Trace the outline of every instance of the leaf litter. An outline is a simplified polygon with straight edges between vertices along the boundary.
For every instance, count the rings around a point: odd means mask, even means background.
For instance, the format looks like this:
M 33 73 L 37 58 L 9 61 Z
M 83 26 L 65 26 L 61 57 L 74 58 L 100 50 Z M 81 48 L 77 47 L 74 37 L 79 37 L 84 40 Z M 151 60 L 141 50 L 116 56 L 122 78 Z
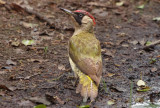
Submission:
M 97 38 L 100 40 L 102 49 L 102 55 L 104 60 L 103 71 L 103 75 L 108 75 L 108 73 L 113 73 L 108 76 L 104 77 L 104 81 L 107 85 L 107 94 L 103 88 L 103 83 L 100 83 L 100 92 L 95 102 L 89 107 L 102 107 L 107 106 L 107 98 L 115 100 L 115 104 L 108 106 L 114 108 L 127 106 L 130 93 L 128 81 L 129 82 L 131 78 L 135 84 L 140 75 L 139 72 L 143 71 L 145 76 L 143 79 L 151 88 L 155 86 L 158 87 L 159 67 L 159 49 L 154 49 L 148 53 L 145 49 L 142 53 L 141 47 L 145 47 L 147 40 L 153 43 L 157 40 L 159 40 L 158 33 L 159 35 L 159 27 L 157 21 L 152 21 L 152 18 L 157 18 L 154 16 L 159 16 L 158 10 L 160 6 L 156 1 L 150 1 L 150 3 L 146 3 L 142 1 L 126 1 L 120 6 L 116 6 L 115 1 L 108 1 L 104 3 L 104 0 L 91 2 L 87 1 L 76 2 L 72 0 L 67 2 L 55 1 L 54 6 L 46 5 L 50 2 L 48 0 L 44 1 L 42 0 L 38 1 L 21 1 L 17 0 L 16 4 L 12 3 L 11 1 L 7 0 L 9 7 L 13 6 L 13 8 L 7 8 L 6 2 L 0 2 L 6 8 L 1 8 L 0 14 L 3 16 L 0 19 L 1 32 L 2 36 L 0 36 L 0 52 L 0 68 L 2 72 L 0 79 L 3 91 L 0 103 L 3 106 L 11 107 L 9 106 L 17 107 L 12 99 L 8 99 L 10 96 L 21 101 L 26 101 L 26 108 L 29 100 L 24 100 L 25 97 L 47 98 L 43 95 L 47 92 L 53 93 L 52 97 L 56 104 L 50 104 L 49 107 L 75 107 L 81 105 L 81 97 L 77 94 L 75 94 L 75 86 L 70 90 L 73 79 L 68 78 L 72 73 L 70 68 L 68 68 L 67 43 L 73 32 L 73 28 L 70 23 L 69 18 L 60 12 L 57 7 L 60 6 L 71 10 L 80 9 L 88 10 L 96 19 L 97 25 L 95 28 Z M 36 44 L 26 45 L 22 45 L 21 40 L 34 40 Z M 18 64 L 15 65 L 12 63 L 8 66 L 5 61 L 10 59 Z M 141 94 L 145 99 L 148 98 L 149 91 Z M 136 90 L 136 88 L 133 88 L 134 93 L 133 98 L 139 94 Z M 138 9 L 136 8 L 142 4 L 146 4 L 143 9 Z M 143 14 L 148 14 L 149 18 L 142 17 Z M 20 25 L 20 23 L 25 22 L 27 26 Z M 41 17 L 41 16 L 48 15 L 47 19 Z M 32 11 L 27 11 L 23 9 L 25 7 Z M 25 53 L 21 53 L 21 50 L 17 51 L 15 49 L 21 49 Z M 23 62 L 21 63 L 17 62 L 23 58 Z M 39 71 L 39 67 L 43 67 L 39 73 L 36 72 Z M 6 89 L 14 90 L 14 93 Z M 8 87 L 6 84 L 15 86 Z M 30 104 L 33 108 L 36 105 Z M 129 42 L 136 40 L 136 41 L 131 43 Z M 56 78 L 59 80 L 51 80 Z M 134 46 L 138 49 L 133 49 Z M 42 33 L 47 30 L 45 34 Z M 55 96 L 59 97 L 54 99 Z M 13 77 L 13 80 L 9 79 Z M 69 98 L 69 101 L 65 101 Z M 59 99 L 62 100 L 58 102 Z M 17 38 L 17 40 L 13 39 Z M 8 41 L 13 40 L 15 41 Z

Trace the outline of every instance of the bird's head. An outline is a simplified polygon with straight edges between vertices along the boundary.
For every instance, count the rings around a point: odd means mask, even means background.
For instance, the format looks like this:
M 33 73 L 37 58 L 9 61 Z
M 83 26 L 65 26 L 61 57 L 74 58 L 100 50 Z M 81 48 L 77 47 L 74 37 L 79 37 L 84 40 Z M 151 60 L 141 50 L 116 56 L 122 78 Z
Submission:
M 60 7 L 61 10 L 70 15 L 73 22 L 75 26 L 75 30 L 79 30 L 79 29 L 88 31 L 92 32 L 93 30 L 93 26 L 97 25 L 96 24 L 95 19 L 90 13 L 83 10 L 79 10 L 71 11 L 67 9 L 61 8 Z

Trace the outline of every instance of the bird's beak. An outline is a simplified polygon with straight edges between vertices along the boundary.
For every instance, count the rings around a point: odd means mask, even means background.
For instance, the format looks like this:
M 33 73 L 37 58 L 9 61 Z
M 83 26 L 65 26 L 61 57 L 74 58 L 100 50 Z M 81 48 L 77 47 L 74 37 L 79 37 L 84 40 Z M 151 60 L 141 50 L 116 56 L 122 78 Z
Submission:
M 61 8 L 59 9 L 72 16 L 75 14 L 73 12 L 67 9 Z

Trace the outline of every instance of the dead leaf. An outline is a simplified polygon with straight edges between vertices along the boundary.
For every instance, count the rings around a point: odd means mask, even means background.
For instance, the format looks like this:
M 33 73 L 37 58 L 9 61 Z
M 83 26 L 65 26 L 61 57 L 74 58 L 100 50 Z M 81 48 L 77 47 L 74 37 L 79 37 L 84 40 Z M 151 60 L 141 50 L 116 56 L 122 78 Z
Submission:
M 132 43 L 134 45 L 138 44 L 138 41 L 136 40 L 129 42 Z
M 106 7 L 107 5 L 107 3 L 103 3 L 95 2 L 88 2 L 87 5 L 89 5 L 93 6 L 91 5 L 95 6 Z
M 9 60 L 6 61 L 6 64 L 14 66 L 18 64 L 17 63 L 9 59 Z
M 61 100 L 58 96 L 53 97 L 58 101 L 59 104 L 63 105 L 65 102 Z
M 109 105 L 111 105 L 115 104 L 115 100 L 111 100 L 107 101 L 108 106 Z
M 128 89 L 118 86 L 112 86 L 110 87 L 112 91 L 113 90 L 116 92 L 126 92 L 127 90 Z
M 108 16 L 108 12 L 104 11 L 100 13 L 98 13 L 96 14 L 100 17 L 106 18 Z
M 144 38 L 140 40 L 139 39 L 139 43 L 143 46 L 145 45 L 146 41 Z
M 0 96 L 5 96 L 5 91 L 0 91 Z
M 5 74 L 7 72 L 5 71 L 0 71 L 0 74 Z
M 44 97 L 31 97 L 27 99 L 35 103 L 41 103 L 45 105 L 50 105 L 52 103 L 50 102 Z
M 130 46 L 127 44 L 122 44 L 122 47 L 124 47 L 128 48 Z
M 146 86 L 145 82 L 143 80 L 139 80 L 137 83 L 137 84 L 139 87 L 142 86 Z
M 115 25 L 114 28 L 118 29 L 123 28 L 121 26 L 117 25 Z
M 48 61 L 49 60 L 39 59 L 27 59 L 28 62 L 36 62 L 34 63 L 39 62 L 40 63 Z
M 116 67 L 120 67 L 122 65 L 116 64 L 115 65 Z
M 65 70 L 65 65 L 60 64 L 59 66 L 58 64 L 58 69 L 61 70 Z
M 0 89 L 3 89 L 9 91 L 13 91 L 15 90 L 5 85 L 1 84 L 0 87 Z
M 103 43 L 106 47 L 110 47 L 114 46 L 114 43 L 113 42 L 105 42 Z
M 46 36 L 42 36 L 41 39 L 44 40 L 52 40 L 53 37 Z
M 0 0 L 0 6 L 2 3 L 2 5 L 6 4 L 6 2 L 2 0 Z
M 64 34 L 60 34 L 60 39 L 63 40 L 64 40 Z
M 105 49 L 104 55 L 114 57 L 115 51 L 113 50 L 109 50 Z
M 26 28 L 33 28 L 38 27 L 38 24 L 29 23 L 25 22 L 20 22 L 20 26 L 21 25 Z
M 149 88 L 143 80 L 139 80 L 137 83 L 137 87 L 138 85 L 137 90 L 139 92 L 145 92 L 149 90 L 150 90 L 150 86 Z
M 24 13 L 24 9 L 19 5 L 15 3 L 10 3 L 12 4 L 9 4 L 12 9 L 18 12 Z
M 144 101 L 144 97 L 140 97 L 136 98 L 135 102 L 143 103 Z
M 62 105 L 65 103 L 65 102 L 61 100 L 58 96 L 54 96 L 49 93 L 46 93 L 45 95 L 47 99 L 48 100 L 53 103 L 56 104 L 54 103 L 58 103 Z
M 30 10 L 33 10 L 33 6 L 32 8 L 31 6 L 27 0 L 22 0 L 24 1 L 18 1 L 20 2 L 15 4 L 18 4 L 24 8 L 26 8 Z
M 152 21 L 160 21 L 160 17 L 156 17 L 152 19 L 154 20 Z
M 19 79 L 29 80 L 30 78 L 40 74 L 41 73 L 36 73 L 32 74 L 33 75 L 22 77 L 24 76 L 17 76 L 19 77 L 15 76 L 10 76 L 10 78 L 8 78 L 12 81 L 13 80 L 21 80 Z
M 26 105 L 26 107 L 33 106 L 35 105 L 30 101 L 28 100 L 20 100 L 22 101 L 18 102 L 18 105 L 21 106 L 25 107 Z
M 104 53 L 105 53 L 106 49 L 101 49 L 101 52 Z
M 9 86 L 11 87 L 7 87 L 12 91 L 13 91 L 17 89 L 17 88 L 13 86 Z
M 121 33 L 116 34 L 120 37 L 128 36 L 127 35 L 127 34 L 123 32 Z
M 33 40 L 22 40 L 22 45 L 23 43 L 26 47 L 27 46 L 35 44 L 35 41 Z
M 118 2 L 117 1 L 116 6 L 123 6 L 124 2 L 122 1 Z
M 20 42 L 19 41 L 15 41 L 10 44 L 14 47 L 18 47 L 20 44 Z
M 95 9 L 92 10 L 92 13 L 95 14 L 99 13 L 103 11 L 104 10 L 100 8 L 100 9 L 95 8 Z
M 156 72 L 158 69 L 155 67 L 151 69 L 151 72 Z
M 146 86 L 140 86 L 142 87 L 138 87 L 137 90 L 139 92 L 146 92 L 150 90 L 150 87 Z
M 109 72 L 105 75 L 103 76 L 106 77 L 111 77 L 115 75 L 114 73 L 109 73 Z
M 141 4 L 143 5 L 140 5 L 136 8 L 140 9 L 144 9 L 145 5 L 146 4 Z
M 53 40 L 52 43 L 54 45 L 60 44 L 61 40 Z
M 24 54 L 26 52 L 24 50 L 20 49 L 15 49 L 16 54 Z

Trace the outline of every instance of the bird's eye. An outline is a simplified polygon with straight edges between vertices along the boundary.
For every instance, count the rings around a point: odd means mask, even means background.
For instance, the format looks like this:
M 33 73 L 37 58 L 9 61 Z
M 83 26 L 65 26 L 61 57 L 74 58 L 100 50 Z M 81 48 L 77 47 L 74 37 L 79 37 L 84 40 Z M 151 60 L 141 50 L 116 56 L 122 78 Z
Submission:
M 81 14 L 79 14 L 79 17 L 83 17 L 83 15 Z

